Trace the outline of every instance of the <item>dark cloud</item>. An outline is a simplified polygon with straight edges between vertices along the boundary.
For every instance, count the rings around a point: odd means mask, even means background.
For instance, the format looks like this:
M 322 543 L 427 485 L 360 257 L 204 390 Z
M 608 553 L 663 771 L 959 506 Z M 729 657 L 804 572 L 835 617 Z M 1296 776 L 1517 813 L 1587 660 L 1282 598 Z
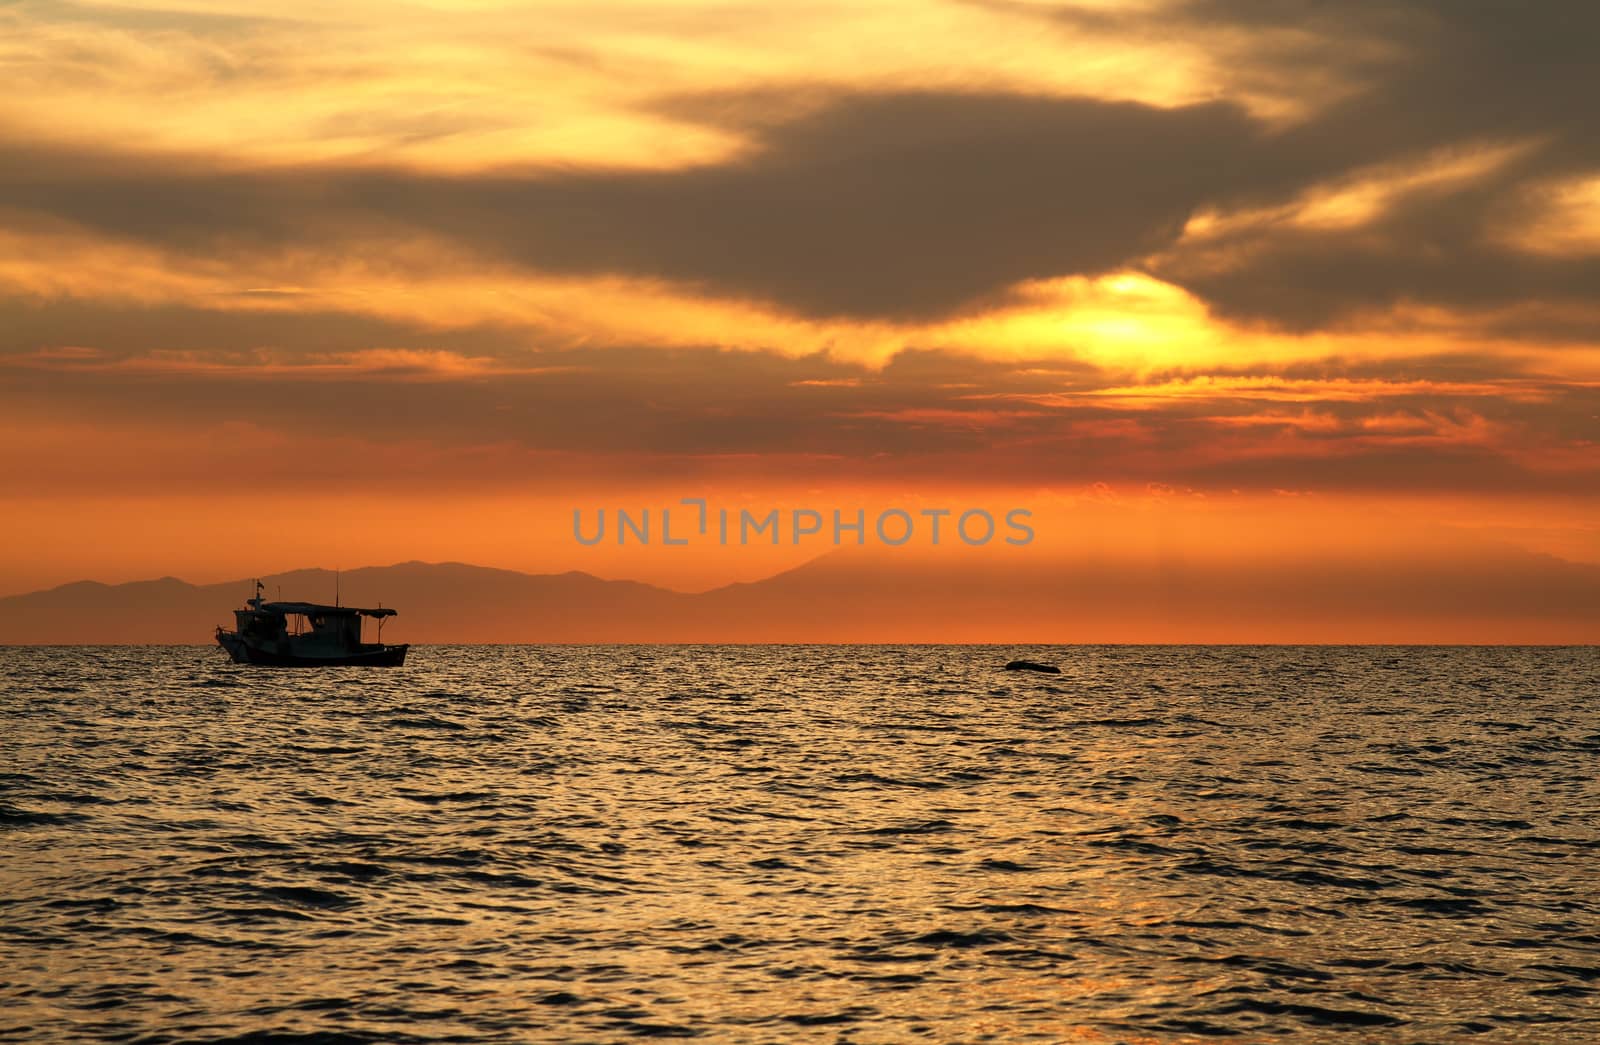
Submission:
M 1225 208 L 1282 202 L 1311 187 L 1381 164 L 1421 163 L 1439 151 L 1521 144 L 1525 151 L 1484 177 L 1422 186 L 1402 194 L 1384 214 L 1357 228 L 1320 230 L 1280 226 L 1252 227 L 1196 250 L 1181 247 L 1153 266 L 1156 273 L 1188 286 L 1222 312 L 1304 329 L 1328 326 L 1361 313 L 1408 301 L 1468 309 L 1537 302 L 1587 306 L 1600 290 L 1600 255 L 1565 257 L 1533 255 L 1508 245 L 1503 234 L 1534 215 L 1552 183 L 1600 172 L 1600 141 L 1592 132 L 1600 113 L 1600 64 L 1593 62 L 1593 41 L 1600 38 L 1600 6 L 1578 0 L 1549 0 L 1534 4 L 1489 0 L 1344 0 L 1336 4 L 1302 0 L 1190 0 L 1174 13 L 1198 32 L 1225 32 L 1244 52 L 1239 68 L 1292 85 L 1298 70 L 1311 67 L 1342 81 L 1347 96 L 1265 140 L 1261 165 L 1221 202 Z M 1521 330 L 1538 335 L 1542 324 L 1522 318 Z M 1288 30 L 1298 31 L 1296 47 L 1281 48 Z M 1557 336 L 1571 337 L 1560 319 L 1552 320 Z
M 1247 320 L 1264 319 L 1286 328 L 1303 331 L 1339 326 L 1400 305 L 1417 303 L 1471 311 L 1510 307 L 1532 302 L 1588 308 L 1600 292 L 1600 256 L 1573 258 L 1528 255 L 1488 241 L 1480 217 L 1463 209 L 1452 214 L 1449 208 L 1421 208 L 1351 230 L 1282 229 L 1230 235 L 1204 249 L 1179 250 L 1154 265 L 1155 274 L 1188 287 L 1222 314 Z M 1542 318 L 1536 315 L 1510 316 L 1479 325 L 1475 333 L 1489 335 L 1516 332 L 1532 338 L 1596 343 L 1600 327 L 1558 313 Z
M 1015 373 L 962 356 L 912 352 L 883 374 L 821 355 L 790 359 L 765 353 L 699 349 L 616 348 L 527 351 L 517 358 L 522 368 L 469 377 L 317 370 L 262 370 L 249 355 L 233 358 L 234 365 L 191 370 L 178 366 L 127 366 L 131 359 L 34 358 L 6 367 L 0 405 L 11 417 L 132 428 L 174 426 L 198 432 L 243 419 L 295 436 L 313 432 L 355 439 L 381 437 L 453 450 L 495 445 L 535 453 L 581 454 L 610 460 L 620 473 L 639 469 L 692 471 L 707 457 L 765 455 L 852 461 L 936 461 L 948 454 L 977 454 L 992 443 L 980 425 L 907 423 L 905 412 L 934 409 L 978 415 L 993 406 L 962 401 L 973 385 L 1035 395 L 1062 388 L 1061 378 Z M 1039 414 L 1037 407 L 1009 407 L 1020 414 Z M 322 362 L 315 354 L 301 354 L 301 363 Z M 960 389 L 944 387 L 949 378 L 959 378 Z
M 663 175 L 568 178 L 534 188 L 517 183 L 484 184 L 454 226 L 477 220 L 527 230 L 502 245 L 530 264 L 599 271 L 617 270 L 693 279 L 812 314 L 911 317 L 951 313 L 1031 277 L 1108 272 L 1173 241 L 1195 206 L 1230 180 L 1231 159 L 1251 136 L 1240 112 L 1223 104 L 1165 111 L 1139 105 L 1001 95 L 905 94 L 846 98 L 792 122 L 759 130 L 761 149 L 746 163 Z
M 156 352 L 193 353 L 222 363 L 245 360 L 251 353 L 271 352 L 275 358 L 290 362 L 378 348 L 453 352 L 469 356 L 503 356 L 516 354 L 528 348 L 532 336 L 525 330 L 492 325 L 455 327 L 444 333 L 400 321 L 307 305 L 296 308 L 227 308 L 235 302 L 205 300 L 199 296 L 185 304 L 157 303 L 141 306 L 71 298 L 20 298 L 0 296 L 0 357 L 78 346 L 94 348 L 104 358 L 145 356 Z M 255 291 L 235 296 L 281 304 L 297 297 L 293 292 Z
M 1600 290 L 1600 256 L 1538 256 L 1509 245 L 1504 231 L 1526 224 L 1561 180 L 1600 174 L 1600 141 L 1591 130 L 1600 118 L 1600 64 L 1593 61 L 1593 42 L 1600 37 L 1600 7 L 1584 0 L 1407 0 L 1176 0 L 1160 8 L 1129 11 L 971 0 L 986 9 L 1051 22 L 1072 37 L 1189 41 L 1216 59 L 1224 94 L 1270 95 L 1306 106 L 1308 115 L 1260 134 L 1226 186 L 1206 201 L 1223 214 L 1290 203 L 1306 191 L 1389 168 L 1436 163 L 1440 154 L 1517 145 L 1523 149 L 1513 160 L 1483 176 L 1416 186 L 1377 217 L 1354 228 L 1305 228 L 1285 222 L 1257 222 L 1220 238 L 1185 242 L 1145 263 L 1151 273 L 1189 288 L 1224 315 L 1302 331 L 1347 325 L 1406 302 L 1477 311 L 1542 303 L 1552 307 L 1486 320 L 1485 333 L 1595 342 L 1595 323 L 1571 318 L 1572 306 L 1588 306 Z
M 1063 32 L 1129 37 L 1187 37 L 1222 59 L 1224 95 L 1268 91 L 1308 102 L 1308 116 L 1270 128 L 1227 101 L 1168 109 L 1128 102 L 970 91 L 752 93 L 673 98 L 658 103 L 664 117 L 720 127 L 746 137 L 749 147 L 729 161 L 670 171 L 539 169 L 448 175 L 374 167 L 226 168 L 213 161 L 0 145 L 0 206 L 17 222 L 45 214 L 113 235 L 210 256 L 304 248 L 385 263 L 385 246 L 435 236 L 489 262 L 560 274 L 620 274 L 676 281 L 711 293 L 763 300 L 804 315 L 924 320 L 990 305 L 1019 281 L 1139 267 L 1191 289 L 1222 314 L 1304 330 L 1338 326 L 1408 301 L 1470 311 L 1519 306 L 1499 332 L 1587 341 L 1580 317 L 1600 292 L 1600 256 L 1533 255 L 1508 244 L 1503 231 L 1527 223 L 1560 180 L 1600 172 L 1600 66 L 1589 53 L 1600 34 L 1600 6 L 1574 0 L 1513 3 L 1502 0 L 1185 0 L 1139 12 L 1054 10 L 990 0 L 986 7 L 1052 19 Z M 1431 162 L 1442 151 L 1519 146 L 1514 158 L 1482 175 L 1414 186 L 1358 227 L 1325 229 L 1264 220 L 1212 239 L 1178 239 L 1186 220 L 1200 207 L 1228 214 L 1289 203 L 1308 190 L 1381 169 Z M 415 134 L 449 134 L 450 119 L 418 113 Z
M 808 315 L 921 318 L 958 312 L 1028 278 L 1107 272 L 1173 243 L 1193 209 L 1237 180 L 1254 131 L 1239 109 L 1221 103 L 1166 110 L 1138 104 L 997 94 L 921 93 L 839 96 L 786 122 L 745 127 L 755 143 L 747 157 L 722 164 L 665 172 L 540 171 L 452 176 L 373 169 L 224 170 L 204 163 L 67 153 L 14 146 L 0 154 L 0 203 L 15 212 L 51 214 L 111 235 L 207 253 L 413 236 L 420 229 L 491 257 L 555 273 L 621 273 L 698 284 L 716 293 L 762 299 Z

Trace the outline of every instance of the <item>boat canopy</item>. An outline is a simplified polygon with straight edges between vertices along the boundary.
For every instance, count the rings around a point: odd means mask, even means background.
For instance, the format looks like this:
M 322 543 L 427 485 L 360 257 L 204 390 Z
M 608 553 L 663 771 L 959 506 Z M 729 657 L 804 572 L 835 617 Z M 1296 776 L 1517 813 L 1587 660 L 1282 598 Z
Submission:
M 259 607 L 265 611 L 283 614 L 296 614 L 326 616 L 358 614 L 376 618 L 384 618 L 397 615 L 397 610 L 390 608 L 364 608 L 315 604 L 300 602 L 268 602 Z

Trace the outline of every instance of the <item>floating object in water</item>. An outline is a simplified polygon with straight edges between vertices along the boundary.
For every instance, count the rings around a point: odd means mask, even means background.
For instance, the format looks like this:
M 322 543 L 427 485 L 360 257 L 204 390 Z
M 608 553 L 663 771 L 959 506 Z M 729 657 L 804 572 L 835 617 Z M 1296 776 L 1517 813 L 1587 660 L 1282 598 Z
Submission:
M 1005 666 L 1005 670 L 1012 671 L 1030 671 L 1051 674 L 1061 674 L 1060 668 L 1026 660 L 1015 660 L 1010 662 Z

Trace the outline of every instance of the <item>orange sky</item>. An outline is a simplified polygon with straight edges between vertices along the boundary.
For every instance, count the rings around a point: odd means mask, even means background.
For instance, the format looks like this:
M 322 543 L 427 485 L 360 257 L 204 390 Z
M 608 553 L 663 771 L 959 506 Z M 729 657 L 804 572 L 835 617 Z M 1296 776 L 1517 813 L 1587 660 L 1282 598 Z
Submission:
M 297 567 L 454 559 L 534 571 L 578 569 L 694 590 L 764 576 L 810 557 L 808 548 L 583 548 L 569 534 L 573 508 L 653 507 L 692 495 L 752 507 L 1023 506 L 1038 512 L 1040 567 L 1089 545 L 1131 559 L 1176 547 L 1206 561 L 1456 546 L 1465 571 L 1492 545 L 1600 564 L 1600 161 L 1593 5 L 1190 0 L 984 1 L 798 5 L 685 2 L 281 4 L 269 18 L 255 5 L 24 0 L 0 8 L 0 65 L 10 90 L 0 125 L 0 596 L 83 578 L 220 580 Z

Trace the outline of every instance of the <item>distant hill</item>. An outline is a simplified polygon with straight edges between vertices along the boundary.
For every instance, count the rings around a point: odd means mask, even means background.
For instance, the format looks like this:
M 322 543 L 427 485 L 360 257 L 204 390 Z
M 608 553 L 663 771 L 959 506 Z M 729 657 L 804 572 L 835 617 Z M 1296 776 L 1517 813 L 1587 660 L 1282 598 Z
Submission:
M 385 640 L 433 643 L 508 642 L 1333 642 L 1590 643 L 1600 640 L 1600 568 L 1487 544 L 1465 558 L 1459 548 L 1387 561 L 1357 557 L 1300 561 L 1197 563 L 1178 560 L 1112 561 L 1088 557 L 1044 563 L 1014 550 L 976 552 L 960 549 L 920 556 L 842 550 L 758 582 L 689 595 L 635 582 L 604 580 L 581 572 L 536 575 L 455 563 L 408 563 L 346 571 L 338 579 L 345 605 L 390 605 L 401 611 L 385 628 Z M 0 600 L 0 643 L 204 643 L 253 590 L 247 580 L 200 586 L 164 579 L 116 585 L 81 582 Z M 308 569 L 263 578 L 268 596 L 331 602 L 335 585 L 332 571 Z
M 751 641 L 844 641 L 854 635 L 886 642 L 1107 643 L 1464 643 L 1590 644 L 1600 642 L 1600 566 L 1573 563 L 1551 556 L 1484 544 L 1465 554 L 1459 546 L 1388 560 L 1351 554 L 1311 560 L 1197 562 L 1180 557 L 1113 560 L 1088 556 L 1045 564 L 1014 553 L 956 551 L 945 557 L 872 559 L 836 553 L 763 581 L 722 588 L 701 597 L 710 611 L 704 623 Z
M 385 625 L 385 641 L 473 642 L 602 641 L 615 634 L 644 634 L 656 620 L 671 618 L 690 596 L 628 581 L 607 581 L 579 572 L 543 576 L 462 564 L 412 562 L 340 572 L 338 578 L 339 601 L 348 606 L 395 606 L 402 614 Z M 80 582 L 44 591 L 0 599 L 0 643 L 209 643 L 216 624 L 233 625 L 232 611 L 254 593 L 251 579 L 197 586 L 172 578 L 116 585 Z M 266 597 L 334 602 L 335 574 L 328 570 L 306 569 L 262 577 Z

